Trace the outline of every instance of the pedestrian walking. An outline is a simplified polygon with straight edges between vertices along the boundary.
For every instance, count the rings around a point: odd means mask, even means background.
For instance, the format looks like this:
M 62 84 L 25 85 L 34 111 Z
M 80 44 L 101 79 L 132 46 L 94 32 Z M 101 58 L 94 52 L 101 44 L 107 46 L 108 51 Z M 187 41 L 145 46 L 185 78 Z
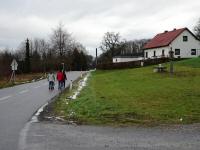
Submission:
M 63 89 L 62 88 L 63 74 L 61 70 L 60 69 L 57 73 L 58 87 L 59 90 Z
M 65 83 L 67 79 L 67 77 L 65 71 L 64 70 L 62 71 L 63 75 L 62 84 L 62 88 L 65 89 Z
M 55 80 L 55 76 L 52 71 L 48 74 L 47 78 L 49 83 L 49 90 L 54 90 Z

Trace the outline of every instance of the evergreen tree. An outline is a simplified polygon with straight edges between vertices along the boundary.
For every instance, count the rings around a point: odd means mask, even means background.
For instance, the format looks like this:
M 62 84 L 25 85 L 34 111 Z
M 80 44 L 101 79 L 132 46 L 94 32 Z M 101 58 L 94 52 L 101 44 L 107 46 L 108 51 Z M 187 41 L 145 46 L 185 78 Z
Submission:
M 81 59 L 79 51 L 78 52 L 77 48 L 75 48 L 72 55 L 73 59 L 72 64 L 73 70 L 80 71 L 81 69 Z
M 31 69 L 30 58 L 30 52 L 29 41 L 27 38 L 26 44 L 26 48 L 25 61 L 25 73 L 30 73 Z
M 43 69 L 41 63 L 41 57 L 38 51 L 36 50 L 34 50 L 31 58 L 31 65 L 32 63 L 31 68 L 32 72 L 39 72 L 43 71 Z
M 88 66 L 87 64 L 87 60 L 86 56 L 83 52 L 82 50 L 80 53 L 80 62 L 81 70 L 87 70 Z

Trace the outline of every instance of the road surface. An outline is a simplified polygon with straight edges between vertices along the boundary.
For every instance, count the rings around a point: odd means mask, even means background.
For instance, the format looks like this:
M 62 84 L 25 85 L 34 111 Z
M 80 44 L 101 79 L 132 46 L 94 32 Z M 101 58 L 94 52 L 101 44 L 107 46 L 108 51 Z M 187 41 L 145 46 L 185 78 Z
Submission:
M 135 127 L 119 128 L 91 126 L 84 126 L 66 125 L 44 122 L 38 123 L 31 123 L 27 134 L 25 144 L 22 150 L 200 150 L 200 124 L 190 125 L 180 125 L 168 127 Z
M 54 91 L 50 92 L 48 89 L 48 84 L 47 80 L 41 80 L 41 81 L 25 84 L 13 87 L 2 89 L 0 91 L 0 150 L 17 150 L 18 146 L 20 133 L 21 131 L 32 116 L 40 107 L 59 93 L 56 86 Z M 71 73 L 67 73 L 68 80 L 73 80 L 77 79 L 80 75 L 80 72 L 69 72 Z M 66 85 L 70 84 L 66 81 Z
M 118 128 L 94 126 L 81 126 L 57 124 L 50 122 L 34 122 L 29 120 L 37 109 L 48 101 L 58 93 L 58 91 L 48 92 L 48 84 L 44 79 L 42 81 L 37 82 L 0 90 L 0 150 L 73 150 L 197 150 L 200 146 L 200 124 L 188 125 L 165 126 L 159 127 L 136 127 Z M 75 72 L 68 74 L 68 78 L 75 79 L 80 75 L 80 72 Z

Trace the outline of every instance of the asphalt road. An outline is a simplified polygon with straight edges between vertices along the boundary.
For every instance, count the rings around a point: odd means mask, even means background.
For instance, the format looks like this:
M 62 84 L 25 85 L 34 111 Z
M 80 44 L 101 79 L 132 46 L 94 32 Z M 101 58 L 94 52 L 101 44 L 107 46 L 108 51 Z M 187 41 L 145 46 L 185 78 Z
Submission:
M 0 150 L 73 150 L 198 150 L 200 146 L 200 124 L 153 127 L 135 127 L 119 128 L 95 126 L 81 126 L 57 124 L 50 122 L 35 122 L 31 120 L 33 114 L 44 104 L 57 94 L 58 94 L 58 91 L 49 92 L 48 88 L 48 84 L 46 80 L 43 80 L 38 82 L 26 84 L 10 88 L 0 90 Z M 69 79 L 77 79 L 81 72 L 73 72 L 67 75 Z
M 0 150 L 17 150 L 21 131 L 32 116 L 40 107 L 59 93 L 56 86 L 54 91 L 52 91 L 52 92 L 48 90 L 48 84 L 47 80 L 41 80 L 41 81 L 25 84 L 9 88 L 3 89 L 0 90 Z M 71 73 L 67 73 L 68 80 L 73 80 L 77 79 L 80 75 L 80 72 L 69 72 Z M 66 81 L 66 85 L 70 84 Z

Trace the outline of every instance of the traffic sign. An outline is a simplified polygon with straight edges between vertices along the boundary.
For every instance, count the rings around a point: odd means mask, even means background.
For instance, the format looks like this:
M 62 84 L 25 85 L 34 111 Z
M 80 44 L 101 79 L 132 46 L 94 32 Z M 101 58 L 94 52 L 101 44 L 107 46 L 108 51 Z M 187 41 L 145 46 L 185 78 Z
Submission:
M 16 60 L 14 58 L 11 64 L 12 71 L 16 71 L 18 66 L 18 64 Z

